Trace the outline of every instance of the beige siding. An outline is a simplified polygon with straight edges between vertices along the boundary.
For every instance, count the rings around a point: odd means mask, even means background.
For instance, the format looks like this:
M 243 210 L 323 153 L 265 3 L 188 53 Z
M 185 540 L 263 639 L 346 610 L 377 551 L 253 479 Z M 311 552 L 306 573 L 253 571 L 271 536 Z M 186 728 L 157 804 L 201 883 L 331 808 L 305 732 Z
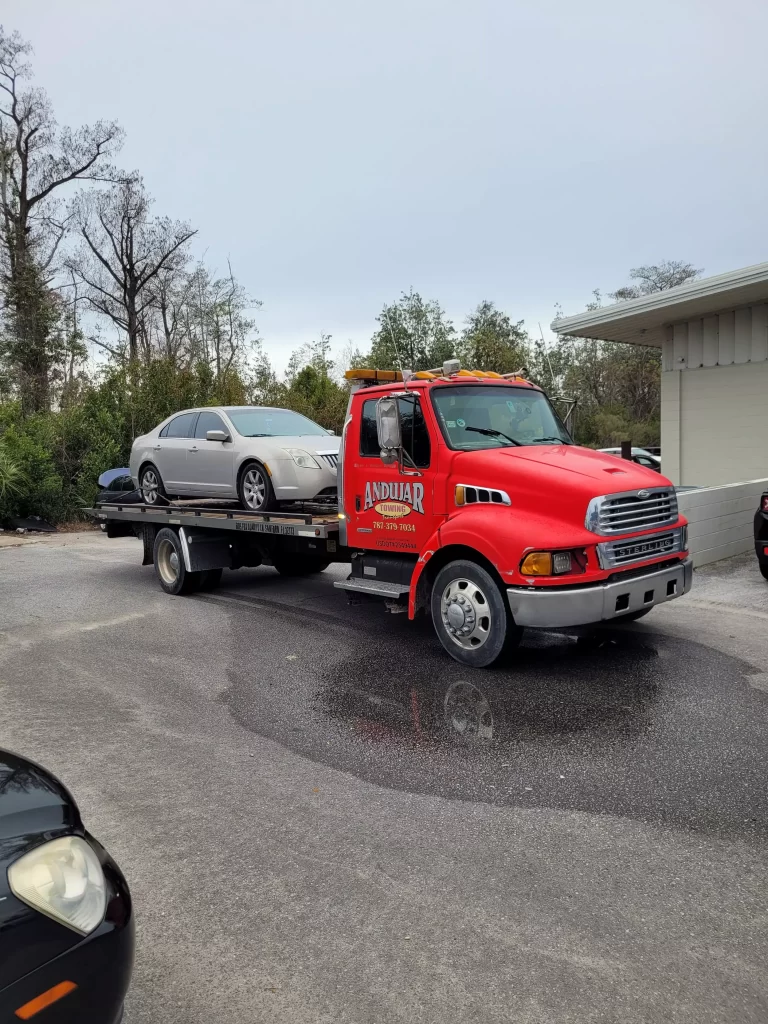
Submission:
M 705 564 L 753 549 L 753 519 L 762 493 L 768 489 L 768 478 L 735 484 L 682 492 L 678 495 L 680 512 L 687 517 L 689 524 L 689 547 L 695 566 Z
M 708 486 L 768 477 L 768 360 L 755 363 L 742 363 L 663 374 L 662 389 L 662 451 L 664 455 L 663 471 L 678 485 Z M 673 449 L 668 459 L 666 448 L 671 441 Z M 676 383 L 679 389 L 679 397 L 675 401 Z M 677 459 L 674 449 L 678 444 L 680 449 Z

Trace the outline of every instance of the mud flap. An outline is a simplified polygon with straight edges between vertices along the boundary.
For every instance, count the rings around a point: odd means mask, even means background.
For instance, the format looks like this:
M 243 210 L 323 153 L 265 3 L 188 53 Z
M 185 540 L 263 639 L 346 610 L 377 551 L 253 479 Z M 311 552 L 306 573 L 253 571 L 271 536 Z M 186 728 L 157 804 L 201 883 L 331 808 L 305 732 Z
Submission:
M 142 524 L 140 528 L 143 547 L 143 553 L 142 566 L 152 565 L 154 560 L 153 558 L 154 544 L 157 528 L 155 524 Z

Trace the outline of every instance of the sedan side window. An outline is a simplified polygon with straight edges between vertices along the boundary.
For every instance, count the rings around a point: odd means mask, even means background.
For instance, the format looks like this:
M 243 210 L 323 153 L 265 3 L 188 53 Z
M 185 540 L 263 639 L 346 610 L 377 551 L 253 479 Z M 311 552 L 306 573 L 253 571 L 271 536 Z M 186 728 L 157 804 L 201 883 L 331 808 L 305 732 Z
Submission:
M 206 439 L 206 435 L 209 430 L 221 430 L 228 434 L 230 433 L 222 420 L 216 413 L 202 411 L 199 415 L 194 435 L 196 439 Z
M 194 421 L 198 415 L 197 413 L 187 413 L 176 417 L 168 424 L 166 436 L 169 438 L 188 438 L 192 430 Z

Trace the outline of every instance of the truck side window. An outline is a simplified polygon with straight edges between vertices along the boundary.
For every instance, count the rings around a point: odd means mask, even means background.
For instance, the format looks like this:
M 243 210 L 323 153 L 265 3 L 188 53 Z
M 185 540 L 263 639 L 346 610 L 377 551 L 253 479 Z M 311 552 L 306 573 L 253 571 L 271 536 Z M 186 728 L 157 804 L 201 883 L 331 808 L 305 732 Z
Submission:
M 428 467 L 430 463 L 430 438 L 419 398 L 399 398 L 400 413 L 402 424 L 403 447 L 418 468 Z M 361 420 L 360 454 L 365 457 L 380 457 L 380 450 L 378 442 L 376 416 L 376 398 L 364 401 Z

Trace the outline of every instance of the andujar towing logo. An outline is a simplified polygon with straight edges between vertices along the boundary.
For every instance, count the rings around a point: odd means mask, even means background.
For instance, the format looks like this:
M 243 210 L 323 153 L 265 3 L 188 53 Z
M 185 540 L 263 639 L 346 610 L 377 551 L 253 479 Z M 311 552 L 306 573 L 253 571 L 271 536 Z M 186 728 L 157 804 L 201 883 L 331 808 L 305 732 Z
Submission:
M 420 483 L 393 482 L 366 482 L 365 493 L 364 512 L 372 507 L 379 514 L 386 518 L 401 518 L 409 515 L 412 510 L 420 514 L 424 514 L 423 503 L 424 485 Z

